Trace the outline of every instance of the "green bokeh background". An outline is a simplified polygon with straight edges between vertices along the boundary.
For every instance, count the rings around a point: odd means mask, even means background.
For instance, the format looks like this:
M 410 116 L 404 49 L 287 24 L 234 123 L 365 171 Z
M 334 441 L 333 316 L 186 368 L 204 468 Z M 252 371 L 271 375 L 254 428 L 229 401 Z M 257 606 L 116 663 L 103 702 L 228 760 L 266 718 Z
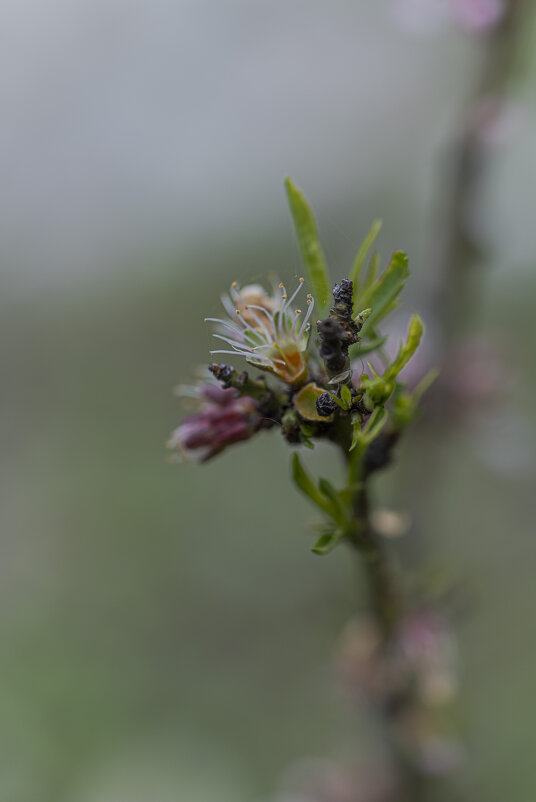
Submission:
M 184 414 L 171 389 L 207 360 L 209 339 L 202 317 L 216 313 L 219 293 L 234 279 L 249 280 L 275 268 L 288 280 L 300 270 L 281 183 L 292 165 L 291 152 L 251 186 L 252 199 L 269 191 L 271 214 L 260 203 L 222 232 L 214 215 L 188 237 L 166 236 L 115 264 L 78 275 L 75 264 L 92 260 L 72 249 L 72 273 L 28 273 L 19 283 L 9 265 L 1 307 L 3 474 L 0 640 L 0 797 L 8 802 L 169 802 L 255 802 L 271 798 L 286 767 L 305 757 L 366 752 L 367 728 L 337 686 L 331 661 L 341 629 L 360 603 L 357 575 L 342 548 L 324 560 L 311 555 L 308 525 L 315 515 L 289 483 L 289 450 L 273 431 L 205 466 L 169 464 L 163 443 Z M 418 520 L 426 557 L 444 563 L 468 591 L 471 604 L 459 627 L 463 658 L 463 728 L 470 756 L 463 777 L 473 799 L 531 801 L 535 798 L 536 624 L 534 509 L 534 299 L 533 231 L 518 222 L 533 219 L 530 179 L 535 162 L 533 66 L 523 50 L 524 70 L 515 82 L 515 96 L 525 110 L 520 132 L 495 152 L 478 210 L 492 219 L 484 233 L 493 250 L 482 279 L 476 328 L 499 339 L 514 383 L 505 381 L 505 411 L 484 434 L 475 419 L 453 428 L 447 440 L 435 431 L 401 448 L 398 463 L 376 489 L 382 505 L 406 508 Z M 422 68 L 451 89 L 424 109 L 417 93 L 410 109 L 402 112 L 385 102 L 377 173 L 361 187 L 355 173 L 367 157 L 365 143 L 357 148 L 348 181 L 324 184 L 331 169 L 342 175 L 353 149 L 338 157 L 328 140 L 324 163 L 311 153 L 311 167 L 294 176 L 312 198 L 333 271 L 340 278 L 374 215 L 383 215 L 382 253 L 401 246 L 410 251 L 414 279 L 403 309 L 408 315 L 424 297 L 430 263 L 430 207 L 438 192 L 438 164 L 466 95 L 459 82 L 479 66 L 474 43 L 451 33 L 436 52 L 431 42 L 416 44 Z M 306 457 L 314 470 L 337 476 L 338 462 L 327 446 Z M 421 164 L 416 155 L 432 116 L 443 115 L 442 125 Z M 425 485 L 406 498 L 407 478 L 430 462 L 434 468 Z M 420 132 L 410 167 L 404 131 Z M 358 26 L 361 8 L 334 4 Z M 320 99 L 338 88 L 328 81 L 319 89 Z M 371 30 L 385 38 L 384 19 Z M 294 80 L 308 82 L 297 64 Z M 165 24 L 165 5 L 156 12 Z

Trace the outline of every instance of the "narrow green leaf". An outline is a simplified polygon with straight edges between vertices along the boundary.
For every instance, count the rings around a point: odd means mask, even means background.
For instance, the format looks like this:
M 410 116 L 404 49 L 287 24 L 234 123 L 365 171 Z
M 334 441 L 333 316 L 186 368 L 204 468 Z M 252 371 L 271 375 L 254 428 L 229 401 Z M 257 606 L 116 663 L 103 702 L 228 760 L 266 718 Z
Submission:
M 324 479 L 320 479 L 318 487 L 304 469 L 298 455 L 295 451 L 292 457 L 292 475 L 295 482 L 298 487 L 312 502 L 337 523 L 340 524 L 345 518 L 344 507 L 336 491 L 330 483 Z
M 409 324 L 406 342 L 400 346 L 397 356 L 392 364 L 386 370 L 384 376 L 386 380 L 394 379 L 401 371 L 409 361 L 419 346 L 424 330 L 424 326 L 421 318 L 417 315 L 413 315 Z
M 350 409 L 352 402 L 352 395 L 350 389 L 346 384 L 341 387 L 341 399 L 346 409 Z
M 318 555 L 324 555 L 328 553 L 339 543 L 343 536 L 343 533 L 338 530 L 334 532 L 328 532 L 322 535 L 316 542 L 312 548 L 312 552 Z
M 368 272 L 366 278 L 362 284 L 362 288 L 361 291 L 364 297 L 370 290 L 376 279 L 380 264 L 380 257 L 378 252 L 375 252 L 371 257 Z
M 379 434 L 387 421 L 388 414 L 386 409 L 378 406 L 373 412 L 367 422 L 361 433 L 363 437 L 365 445 L 369 445 Z
M 299 489 L 306 495 L 321 509 L 331 515 L 332 511 L 332 505 L 329 500 L 324 497 L 303 467 L 298 455 L 295 451 L 292 456 L 292 476 Z
M 384 407 L 376 407 L 370 416 L 363 428 L 360 427 L 360 423 L 357 419 L 354 423 L 353 437 L 350 451 L 354 450 L 358 445 L 363 449 L 367 447 L 379 434 L 387 421 L 388 414 Z
M 390 310 L 404 286 L 405 281 L 409 274 L 408 263 L 408 257 L 401 251 L 396 251 L 392 256 L 389 266 L 370 289 L 366 295 L 360 298 L 360 303 L 373 309 L 362 330 L 372 329 Z
M 354 320 L 362 327 L 372 312 L 372 308 L 368 308 L 363 310 L 355 316 Z
M 412 398 L 415 404 L 417 404 L 425 393 L 437 379 L 440 373 L 439 369 L 434 367 L 428 371 L 428 372 L 418 384 L 415 388 L 412 394 Z
M 382 227 L 382 220 L 375 220 L 358 250 L 350 274 L 350 278 L 354 284 L 354 298 L 359 297 L 359 286 L 361 277 L 367 256 L 377 237 Z
M 328 310 L 331 288 L 331 282 L 327 265 L 319 240 L 317 227 L 314 215 L 304 195 L 293 183 L 290 178 L 286 178 L 285 185 L 289 204 L 292 215 L 303 262 L 316 304 L 318 317 L 323 317 Z
M 338 397 L 334 394 L 333 393 L 329 393 L 330 396 L 333 400 L 341 409 L 345 409 L 346 408 L 344 402 Z
M 344 523 L 347 518 L 347 511 L 346 507 L 341 499 L 339 494 L 330 482 L 324 478 L 319 478 L 318 487 L 322 494 L 328 498 L 331 503 L 331 516 L 339 523 Z
M 350 452 L 354 450 L 360 442 L 361 426 L 361 421 L 357 416 L 353 423 L 353 429 L 352 440 L 351 445 L 349 450 Z
M 385 336 L 383 337 L 377 337 L 370 339 L 363 339 L 351 348 L 350 353 L 350 358 L 353 360 L 357 358 L 365 356 L 383 346 L 389 337 Z

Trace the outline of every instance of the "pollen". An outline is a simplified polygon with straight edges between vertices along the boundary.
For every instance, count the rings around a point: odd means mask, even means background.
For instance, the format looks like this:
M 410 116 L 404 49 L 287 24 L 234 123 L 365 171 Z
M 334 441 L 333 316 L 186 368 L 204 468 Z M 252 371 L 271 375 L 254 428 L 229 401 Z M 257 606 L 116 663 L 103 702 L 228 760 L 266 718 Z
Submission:
M 302 312 L 302 310 L 300 309 L 296 309 L 295 311 L 296 315 L 300 315 Z
M 282 297 L 283 300 L 286 300 L 287 299 L 287 295 L 285 294 L 283 294 Z
M 237 315 L 240 315 L 241 313 L 239 309 L 237 309 L 235 310 Z
M 304 278 L 302 277 L 300 277 L 299 280 L 300 283 L 303 283 L 304 282 Z
M 282 282 L 279 284 L 279 288 L 282 289 L 284 288 L 284 284 Z
M 238 285 L 239 284 L 235 281 L 233 281 L 231 286 L 234 288 L 236 288 Z
M 308 305 L 311 304 L 312 300 L 310 297 L 308 298 L 307 299 L 307 303 Z

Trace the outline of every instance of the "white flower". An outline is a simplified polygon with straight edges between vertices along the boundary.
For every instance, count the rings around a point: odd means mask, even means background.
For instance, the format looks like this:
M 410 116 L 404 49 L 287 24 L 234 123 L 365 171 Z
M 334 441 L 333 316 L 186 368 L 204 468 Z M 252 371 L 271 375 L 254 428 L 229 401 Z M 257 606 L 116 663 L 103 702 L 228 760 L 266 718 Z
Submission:
M 300 278 L 297 287 L 289 298 L 282 282 L 268 295 L 260 285 L 248 285 L 241 289 L 234 282 L 228 294 L 222 295 L 222 302 L 228 315 L 226 319 L 210 318 L 205 319 L 218 324 L 218 330 L 213 336 L 229 345 L 226 349 L 212 350 L 211 354 L 227 354 L 244 356 L 251 365 L 271 372 L 288 384 L 297 385 L 303 384 L 307 377 L 307 350 L 310 331 L 309 321 L 314 307 L 314 299 L 310 293 L 306 298 L 306 312 L 299 308 L 294 308 L 293 303 L 303 287 L 304 279 Z

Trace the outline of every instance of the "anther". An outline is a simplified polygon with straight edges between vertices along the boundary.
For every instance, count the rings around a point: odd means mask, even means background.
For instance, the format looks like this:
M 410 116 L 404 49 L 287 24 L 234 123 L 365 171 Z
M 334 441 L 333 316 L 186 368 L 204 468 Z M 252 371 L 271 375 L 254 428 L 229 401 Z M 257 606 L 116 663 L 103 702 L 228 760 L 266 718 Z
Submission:
M 286 300 L 287 299 L 287 295 L 285 294 L 283 294 L 282 297 L 283 300 Z
M 298 310 L 295 310 L 296 315 L 298 315 L 302 313 L 302 310 L 300 309 L 296 309 Z
M 284 284 L 282 282 L 279 284 L 279 288 L 282 289 L 284 288 Z
M 234 283 L 233 281 L 231 286 L 234 288 L 236 288 L 238 285 L 239 284 L 235 281 Z
M 300 277 L 299 280 L 300 283 L 303 283 L 304 282 L 304 278 L 302 277 Z

